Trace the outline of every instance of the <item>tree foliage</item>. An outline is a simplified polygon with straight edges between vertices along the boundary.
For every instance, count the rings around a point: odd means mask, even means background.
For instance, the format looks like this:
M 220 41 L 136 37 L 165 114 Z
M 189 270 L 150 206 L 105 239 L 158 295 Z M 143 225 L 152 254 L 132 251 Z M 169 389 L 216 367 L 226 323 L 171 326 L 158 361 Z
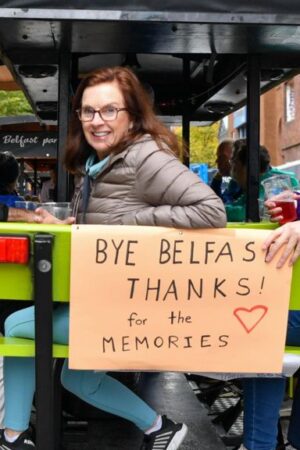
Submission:
M 202 127 L 190 127 L 190 163 L 207 163 L 211 167 L 215 167 L 216 153 L 216 149 L 219 143 L 218 138 L 219 128 L 220 124 L 218 123 L 211 124 L 213 125 Z M 180 139 L 182 135 L 182 127 L 176 127 L 175 133 Z
M 22 91 L 6 91 L 0 90 L 0 116 L 11 116 L 27 114 L 32 114 L 32 109 L 25 96 Z

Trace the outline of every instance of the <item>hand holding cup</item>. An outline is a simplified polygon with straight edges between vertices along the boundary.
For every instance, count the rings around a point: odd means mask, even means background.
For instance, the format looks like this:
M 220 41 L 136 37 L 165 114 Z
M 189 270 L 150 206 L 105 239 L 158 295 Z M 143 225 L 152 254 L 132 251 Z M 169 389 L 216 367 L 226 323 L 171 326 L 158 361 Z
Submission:
M 262 181 L 263 187 L 264 187 L 266 200 L 265 204 L 271 217 L 271 221 L 279 222 L 280 225 L 293 221 L 297 218 L 297 212 L 296 208 L 297 202 L 297 194 L 293 193 L 290 179 L 288 175 L 276 175 Z
M 44 224 L 68 224 L 70 225 L 75 223 L 75 217 L 69 216 L 61 219 L 52 214 L 47 210 L 42 207 L 38 207 L 34 212 L 36 216 L 37 216 L 39 220 L 38 222 Z

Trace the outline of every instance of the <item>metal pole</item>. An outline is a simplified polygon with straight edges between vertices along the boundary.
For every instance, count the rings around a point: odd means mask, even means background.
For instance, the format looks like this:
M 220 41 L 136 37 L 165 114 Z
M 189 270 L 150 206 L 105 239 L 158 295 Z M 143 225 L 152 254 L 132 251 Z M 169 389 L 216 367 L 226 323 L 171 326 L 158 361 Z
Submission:
M 18 180 L 18 190 L 21 195 L 24 195 L 26 192 L 26 178 L 24 173 L 25 171 L 25 167 L 24 160 L 23 158 L 19 160 L 20 174 Z
M 182 124 L 182 136 L 184 143 L 186 146 L 185 150 L 183 154 L 183 164 L 189 167 L 190 159 L 190 149 L 189 151 L 190 143 L 190 126 L 189 107 L 188 96 L 189 91 L 190 75 L 190 62 L 187 58 L 183 58 L 183 81 L 185 86 L 186 96 L 183 107 Z
M 66 201 L 69 196 L 69 182 L 68 175 L 65 170 L 63 164 L 63 155 L 67 139 L 70 104 L 70 86 L 71 64 L 70 33 L 68 24 L 64 23 L 63 25 L 63 35 L 59 58 L 59 76 L 58 109 L 58 146 L 57 169 L 57 201 Z
M 34 173 L 33 188 L 33 192 L 35 196 L 37 193 L 37 159 L 34 159 L 33 167 L 34 169 Z
M 249 55 L 248 59 L 247 82 L 247 146 L 248 150 L 247 157 L 247 180 L 246 203 L 246 222 L 259 222 L 259 210 L 258 206 L 260 175 L 259 153 L 260 135 L 260 68 L 258 59 L 256 55 Z
M 35 319 L 36 383 L 36 438 L 37 450 L 54 450 L 54 414 L 53 395 L 54 397 L 53 378 L 52 341 L 52 310 L 53 306 L 52 289 L 52 250 L 54 236 L 47 234 L 36 234 L 34 238 L 34 285 Z

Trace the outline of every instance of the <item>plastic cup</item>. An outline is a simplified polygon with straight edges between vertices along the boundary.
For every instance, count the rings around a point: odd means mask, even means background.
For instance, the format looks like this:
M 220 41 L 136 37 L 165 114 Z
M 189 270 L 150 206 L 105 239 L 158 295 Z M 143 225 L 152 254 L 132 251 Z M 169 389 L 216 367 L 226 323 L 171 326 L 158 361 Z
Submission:
M 295 201 L 293 200 L 278 200 L 274 202 L 276 206 L 277 207 L 281 207 L 282 211 L 281 216 L 282 214 L 283 218 L 279 223 L 282 225 L 288 222 L 293 221 L 297 218 L 296 208 L 295 205 Z
M 55 205 L 55 202 L 46 202 L 44 203 L 40 203 L 38 206 L 44 209 L 50 213 L 50 214 L 54 215 L 54 211 L 53 209 Z
M 41 203 L 39 206 L 44 209 L 57 218 L 61 220 L 65 220 L 67 218 L 71 216 L 72 210 L 69 202 L 47 202 L 45 203 Z
M 71 216 L 72 209 L 71 208 L 70 203 L 58 203 L 53 207 L 54 215 L 55 217 L 61 220 L 64 220 Z
M 288 222 L 295 220 L 297 217 L 297 212 L 296 207 L 297 203 L 294 198 L 294 194 L 289 176 L 285 175 L 276 175 L 261 181 L 265 191 L 265 195 L 266 199 L 272 201 L 276 206 L 281 208 L 282 212 L 281 214 L 283 218 L 279 223 L 282 225 Z

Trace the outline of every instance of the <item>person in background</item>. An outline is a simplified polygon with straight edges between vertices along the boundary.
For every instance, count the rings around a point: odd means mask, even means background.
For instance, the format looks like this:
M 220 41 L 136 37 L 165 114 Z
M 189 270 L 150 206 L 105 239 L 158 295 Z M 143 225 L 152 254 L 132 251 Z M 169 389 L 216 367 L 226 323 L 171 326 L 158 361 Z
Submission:
M 50 172 L 50 179 L 47 180 L 43 182 L 40 194 L 40 201 L 43 202 L 54 202 L 56 199 L 56 192 L 57 178 L 55 169 L 51 169 Z
M 102 68 L 92 73 L 81 81 L 74 98 L 65 158 L 66 167 L 75 177 L 75 191 L 73 199 L 73 209 L 78 223 L 121 225 L 139 225 L 193 228 L 205 228 L 224 227 L 226 223 L 226 215 L 222 201 L 211 189 L 179 161 L 178 156 L 180 151 L 176 136 L 160 122 L 154 113 L 149 97 L 132 71 L 124 67 Z M 134 423 L 143 433 L 142 450 L 175 450 L 179 448 L 187 432 L 186 424 L 177 423 L 157 412 L 122 384 L 104 372 L 70 370 L 66 359 L 62 372 L 62 382 L 65 388 L 85 401 L 103 410 L 120 416 Z M 0 444 L 7 450 L 32 450 L 34 445 L 27 432 L 34 391 L 34 358 L 5 358 L 5 429 L 0 436 Z M 6 336 L 34 338 L 34 308 L 30 307 L 11 315 L 5 322 Z M 54 312 L 53 332 L 54 342 L 68 344 L 69 305 L 59 305 Z M 99 295 L 101 295 L 101 283 L 99 283 Z
M 244 380 L 244 437 L 241 449 L 250 450 L 275 450 L 277 446 L 278 422 L 280 414 L 280 408 L 284 397 L 286 381 L 285 377 L 279 378 L 256 378 Z M 285 247 L 275 265 L 279 270 L 285 264 L 293 265 L 299 258 L 300 254 L 300 216 L 297 221 L 286 223 L 270 233 L 263 245 L 263 250 L 266 255 L 265 259 L 266 263 L 270 263 L 274 261 L 283 247 Z M 288 441 L 295 449 L 300 450 L 300 382 L 298 381 L 294 397 L 288 433 Z M 300 346 L 300 310 L 289 310 L 287 333 L 287 345 L 296 346 Z M 271 216 L 272 220 L 276 222 L 281 219 L 281 208 L 276 206 L 271 201 L 267 201 L 266 206 Z M 299 199 L 300 196 L 295 194 L 295 200 Z
M 39 208 L 35 211 L 16 208 L 8 205 L 14 204 L 14 200 L 22 200 L 22 198 L 13 194 L 4 194 L 4 192 L 10 192 L 10 190 L 2 189 L 2 194 L 0 197 L 0 202 L 5 201 L 7 196 L 9 200 L 4 203 L 0 203 L 0 222 L 22 222 L 44 224 L 51 224 L 55 223 L 60 224 L 70 224 L 74 223 L 74 218 L 71 217 L 63 221 L 56 219 L 45 210 Z M 24 301 L 11 301 L 1 300 L 0 319 L 0 337 L 4 332 L 4 323 L 6 318 L 14 312 L 24 308 Z M 0 356 L 0 428 L 2 428 L 4 413 L 4 395 L 3 372 L 3 358 Z M 7 157 L 7 155 L 3 158 L 0 153 L 0 172 L 1 170 L 1 161 L 7 163 L 9 160 L 9 167 L 13 167 L 14 173 L 14 177 L 17 176 L 18 171 L 13 158 Z M 11 186 L 15 186 L 16 178 L 15 181 L 10 182 Z M 6 173 L 6 179 L 10 180 L 13 178 L 9 178 Z
M 16 188 L 19 175 L 19 166 L 17 161 L 13 154 L 10 151 L 0 152 L 0 203 L 6 204 L 8 206 L 14 206 L 16 201 L 24 200 L 17 193 Z
M 0 203 L 0 222 L 12 221 L 16 221 L 35 222 L 40 222 L 43 220 L 38 216 L 34 217 L 33 213 L 31 212 L 11 207 L 16 201 L 23 200 L 15 192 L 16 185 L 19 174 L 19 167 L 17 161 L 11 152 L 4 152 L 0 154 L 0 201 L 4 203 Z M 14 302 L 2 300 L 1 302 L 0 319 L 0 337 L 4 331 L 3 327 L 5 318 L 13 312 L 24 307 L 23 302 L 14 301 Z M 3 358 L 0 356 L 0 427 L 1 429 L 4 415 L 4 395 L 3 372 Z
M 234 141 L 231 139 L 226 139 L 221 142 L 217 147 L 216 156 L 217 156 L 216 161 L 218 172 L 214 176 L 211 182 L 210 186 L 218 196 L 222 199 L 225 204 L 233 202 L 237 198 L 241 195 L 241 189 L 235 180 L 231 178 L 231 160 L 233 152 L 233 147 Z
M 0 152 L 0 203 L 1 201 L 0 210 L 0 221 L 5 221 L 8 217 L 8 213 L 9 207 L 14 206 L 16 201 L 22 200 L 22 197 L 19 196 L 16 191 L 16 187 L 19 174 L 19 166 L 17 160 L 10 151 Z M 13 312 L 25 306 L 20 302 L 13 303 L 8 301 L 3 300 L 1 303 L 0 322 L 0 337 L 3 332 L 3 325 L 5 318 Z M 0 426 L 2 425 L 4 410 L 4 397 L 3 374 L 3 358 L 0 356 Z
M 231 174 L 234 179 L 242 189 L 241 195 L 234 201 L 226 204 L 226 208 L 227 220 L 230 222 L 234 222 L 245 221 L 246 215 L 246 197 L 247 175 L 247 144 L 245 140 L 238 140 L 234 142 L 233 153 L 231 164 Z M 272 176 L 282 174 L 289 175 L 293 188 L 297 189 L 299 182 L 293 173 L 284 171 L 271 167 L 270 162 L 270 156 L 268 151 L 265 146 L 260 145 L 259 150 L 259 160 L 260 182 L 268 178 Z M 264 199 L 264 190 L 262 184 L 260 183 L 259 194 L 259 199 Z
M 14 208 L 15 202 L 24 199 L 16 193 L 16 187 L 19 174 L 19 166 L 17 160 L 11 152 L 8 151 L 0 153 L 0 222 L 17 222 L 21 221 L 24 222 L 47 223 L 47 220 L 53 222 L 53 218 L 51 215 L 51 220 L 47 212 L 41 209 L 37 213 L 21 209 Z M 20 301 L 12 301 L 1 301 L 0 322 L 0 335 L 4 332 L 3 325 L 7 316 L 20 309 L 24 308 L 24 303 Z M 3 374 L 3 358 L 0 356 L 0 428 L 2 424 L 4 412 L 4 397 Z M 73 223 L 72 218 L 65 223 Z

